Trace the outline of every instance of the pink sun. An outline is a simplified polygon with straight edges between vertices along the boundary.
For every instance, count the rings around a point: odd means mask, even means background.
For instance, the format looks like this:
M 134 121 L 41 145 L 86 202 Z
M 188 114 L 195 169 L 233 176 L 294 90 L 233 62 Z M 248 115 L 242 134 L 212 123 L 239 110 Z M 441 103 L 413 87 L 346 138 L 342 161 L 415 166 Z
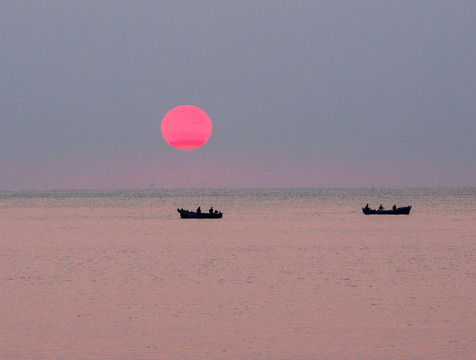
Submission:
M 180 105 L 167 112 L 162 121 L 161 126 L 162 135 L 167 143 L 171 146 L 175 148 L 184 150 L 195 149 L 205 144 L 208 140 L 211 134 L 212 128 L 212 124 L 210 119 L 206 113 L 200 108 L 190 105 Z

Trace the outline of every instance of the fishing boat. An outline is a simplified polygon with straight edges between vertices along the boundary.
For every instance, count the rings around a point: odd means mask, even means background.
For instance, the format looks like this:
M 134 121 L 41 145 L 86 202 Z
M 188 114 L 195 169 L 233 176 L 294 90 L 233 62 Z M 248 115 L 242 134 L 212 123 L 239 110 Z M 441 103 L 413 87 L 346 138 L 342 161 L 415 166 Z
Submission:
M 408 206 L 396 208 L 395 206 L 391 209 L 388 210 L 381 207 L 378 209 L 372 209 L 367 205 L 366 207 L 362 208 L 363 213 L 366 215 L 409 215 L 412 206 Z
M 195 212 L 187 210 L 186 210 L 182 209 L 178 209 L 176 210 L 180 213 L 180 217 L 186 219 L 194 218 L 195 219 L 213 219 L 222 218 L 223 214 L 223 213 L 216 210 L 213 212 Z

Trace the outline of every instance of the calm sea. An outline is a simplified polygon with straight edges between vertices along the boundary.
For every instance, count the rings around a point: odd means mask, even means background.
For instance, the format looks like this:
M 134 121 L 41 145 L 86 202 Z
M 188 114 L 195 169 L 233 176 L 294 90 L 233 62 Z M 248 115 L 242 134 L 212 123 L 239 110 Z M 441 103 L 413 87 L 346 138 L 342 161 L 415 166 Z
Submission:
M 331 359 L 476 359 L 476 188 L 459 189 L 338 189 L 90 191 L 0 192 L 0 359 Z M 410 216 L 364 216 L 361 209 L 367 202 L 372 207 L 413 205 Z M 176 208 L 195 209 L 199 206 L 205 211 L 211 206 L 224 212 L 223 220 L 180 219 Z

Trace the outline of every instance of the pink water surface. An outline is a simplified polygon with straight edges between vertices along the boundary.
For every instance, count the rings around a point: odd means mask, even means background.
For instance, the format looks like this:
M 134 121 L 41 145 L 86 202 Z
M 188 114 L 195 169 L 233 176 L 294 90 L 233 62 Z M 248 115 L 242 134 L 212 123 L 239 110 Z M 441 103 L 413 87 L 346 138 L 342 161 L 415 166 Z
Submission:
M 2 292 L 0 300 L 0 359 L 474 359 L 476 355 L 476 264 L 475 260 L 476 232 L 475 190 L 468 190 L 445 210 L 438 206 L 456 196 L 450 191 L 439 193 L 397 192 L 387 199 L 412 200 L 413 208 L 410 216 L 364 216 L 360 210 L 367 200 L 387 200 L 384 193 L 329 191 L 221 192 L 202 195 L 197 191 L 183 194 L 135 196 L 90 194 L 86 196 L 50 194 L 46 196 L 29 195 L 20 198 L 4 195 L 0 202 L 0 281 Z M 225 212 L 222 220 L 182 220 L 174 209 L 197 204 L 205 208 L 210 205 Z

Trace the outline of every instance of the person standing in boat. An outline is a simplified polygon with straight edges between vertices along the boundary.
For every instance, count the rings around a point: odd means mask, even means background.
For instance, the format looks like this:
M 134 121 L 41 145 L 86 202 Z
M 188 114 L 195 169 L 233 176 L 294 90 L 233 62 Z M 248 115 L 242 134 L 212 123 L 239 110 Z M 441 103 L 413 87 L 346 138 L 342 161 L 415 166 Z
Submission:
M 395 212 L 396 209 L 396 204 L 394 204 L 392 208 Z
M 212 214 L 213 214 L 213 210 L 214 212 L 213 207 L 212 207 L 209 209 L 209 213 Z
M 201 210 L 200 206 L 199 206 L 196 211 L 197 214 L 201 214 Z
M 383 210 L 384 209 L 382 205 L 383 204 L 380 204 L 379 209 L 379 210 Z

